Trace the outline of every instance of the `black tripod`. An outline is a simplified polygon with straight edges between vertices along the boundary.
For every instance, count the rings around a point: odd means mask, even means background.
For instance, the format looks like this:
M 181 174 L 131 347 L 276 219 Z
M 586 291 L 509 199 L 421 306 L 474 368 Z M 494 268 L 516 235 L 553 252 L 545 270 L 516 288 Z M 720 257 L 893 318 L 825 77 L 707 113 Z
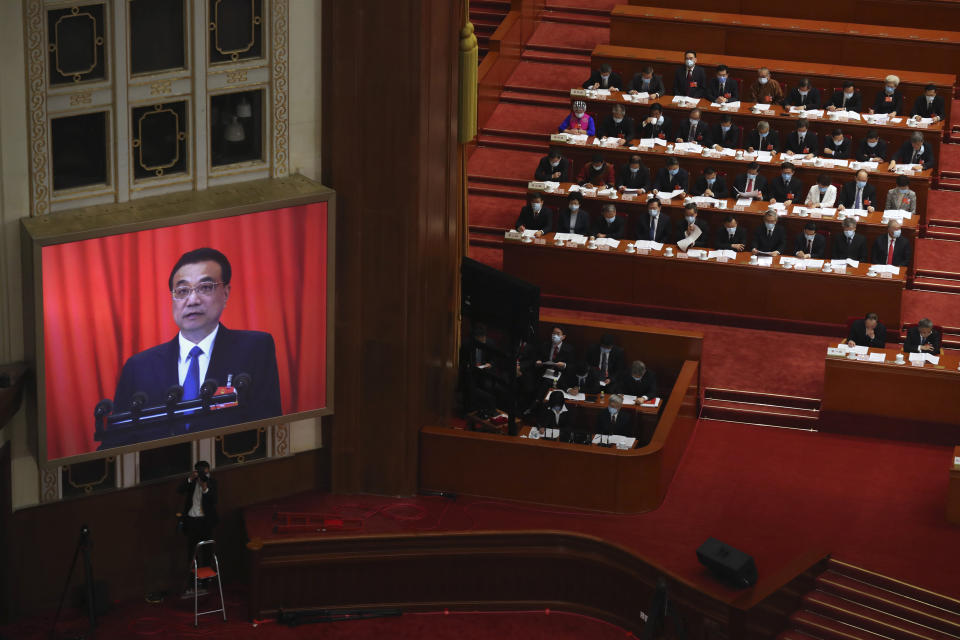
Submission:
M 85 523 L 82 526 L 73 558 L 59 603 L 57 613 L 50 631 L 51 638 L 55 637 L 55 631 L 79 556 L 83 552 L 86 601 L 89 623 L 90 639 L 95 637 L 94 630 L 96 625 L 96 621 L 93 574 L 90 552 L 90 531 Z
M 671 637 L 677 640 L 685 640 L 686 636 L 684 622 L 682 617 L 668 597 L 666 581 L 662 577 L 657 579 L 657 585 L 650 602 L 648 616 L 641 634 L 641 640 L 651 640 Z M 674 632 L 673 636 L 667 636 L 666 629 L 668 619 L 672 622 Z

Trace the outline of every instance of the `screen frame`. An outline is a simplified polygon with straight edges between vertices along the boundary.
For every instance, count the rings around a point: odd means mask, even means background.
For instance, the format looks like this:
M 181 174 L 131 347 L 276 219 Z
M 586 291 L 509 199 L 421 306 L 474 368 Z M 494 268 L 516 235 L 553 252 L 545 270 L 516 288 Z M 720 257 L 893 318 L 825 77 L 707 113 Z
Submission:
M 29 377 L 24 400 L 32 450 L 36 452 L 39 468 L 48 470 L 71 464 L 107 458 L 117 458 L 123 454 L 162 447 L 334 414 L 335 318 L 335 243 L 336 191 L 298 175 L 286 178 L 263 180 L 213 187 L 206 190 L 152 197 L 121 204 L 109 204 L 21 219 L 21 252 L 23 275 L 23 308 L 25 356 L 28 368 L 35 374 Z M 47 448 L 45 346 L 42 269 L 42 249 L 48 246 L 218 219 L 318 203 L 327 203 L 326 352 L 325 407 L 291 414 L 80 454 L 62 458 L 48 459 Z M 88 419 L 93 429 L 92 411 Z

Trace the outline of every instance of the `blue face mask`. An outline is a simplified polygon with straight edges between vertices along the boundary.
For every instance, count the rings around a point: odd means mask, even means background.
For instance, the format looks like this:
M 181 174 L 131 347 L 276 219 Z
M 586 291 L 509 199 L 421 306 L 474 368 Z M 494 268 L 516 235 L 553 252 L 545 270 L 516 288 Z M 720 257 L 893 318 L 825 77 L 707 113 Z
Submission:
M 653 217 L 657 217 L 659 214 L 659 209 L 649 209 L 648 211 L 649 215 Z
M 613 407 L 608 407 L 609 414 L 614 417 L 617 413 L 617 409 Z
M 895 88 L 894 87 L 886 86 L 885 89 L 885 93 L 888 94 L 893 94 L 895 90 Z
M 772 223 L 766 222 L 764 224 L 767 230 L 770 231 L 774 230 L 776 223 Z
M 721 125 L 721 129 L 723 133 L 727 133 L 731 128 L 731 126 L 727 126 Z
M 639 167 L 635 168 L 634 167 L 630 167 L 630 172 L 633 173 L 638 173 L 639 171 Z
M 857 187 L 861 189 L 865 187 L 867 183 L 866 181 L 857 181 L 856 183 Z
M 711 178 L 706 180 L 707 185 L 712 186 L 715 182 L 715 178 Z
M 674 176 L 678 174 L 679 169 L 669 169 L 668 172 L 670 176 Z
M 845 236 L 849 239 L 853 239 L 855 232 L 854 230 L 844 230 L 843 232 Z
M 601 347 L 602 354 L 603 353 L 609 354 L 611 352 L 611 348 L 609 347 Z
M 893 237 L 895 238 L 899 238 L 901 235 L 901 229 L 895 229 L 893 232 Z
M 827 191 L 828 187 L 829 186 L 819 186 L 819 190 L 821 194 L 825 193 Z
M 731 236 L 735 235 L 737 227 L 733 226 L 734 227 L 727 227 L 728 234 Z
M 689 216 L 685 216 L 685 219 L 688 224 L 692 224 L 695 222 L 696 218 L 697 217 L 693 216 L 687 215 Z
M 907 188 L 902 188 L 898 189 L 899 193 L 904 194 L 904 195 L 908 193 L 909 189 Z
M 784 172 L 783 174 L 782 172 L 783 179 L 785 182 L 789 182 L 792 176 L 792 173 L 790 173 Z

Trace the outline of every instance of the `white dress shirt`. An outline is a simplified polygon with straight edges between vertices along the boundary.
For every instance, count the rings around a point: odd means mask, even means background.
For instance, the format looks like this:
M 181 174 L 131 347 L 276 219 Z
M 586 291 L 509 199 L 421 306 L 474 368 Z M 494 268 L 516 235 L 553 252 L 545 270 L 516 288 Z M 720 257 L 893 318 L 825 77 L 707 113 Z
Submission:
M 211 357 L 214 342 L 219 329 L 219 323 L 215 329 L 198 343 L 196 344 L 185 338 L 182 333 L 178 334 L 180 353 L 178 363 L 178 374 L 179 384 L 183 387 L 189 366 L 189 354 L 194 346 L 199 346 L 203 353 L 198 356 L 199 374 L 199 382 L 202 386 L 204 380 L 205 380 Z
M 204 517 L 204 513 L 202 507 L 202 496 L 204 492 L 202 489 L 199 477 L 195 482 L 195 486 L 192 498 L 192 505 L 187 515 L 190 517 L 197 518 Z
M 806 206 L 819 204 L 823 207 L 830 208 L 835 205 L 837 190 L 834 185 L 829 185 L 821 198 L 818 184 L 814 184 L 809 190 L 805 202 Z

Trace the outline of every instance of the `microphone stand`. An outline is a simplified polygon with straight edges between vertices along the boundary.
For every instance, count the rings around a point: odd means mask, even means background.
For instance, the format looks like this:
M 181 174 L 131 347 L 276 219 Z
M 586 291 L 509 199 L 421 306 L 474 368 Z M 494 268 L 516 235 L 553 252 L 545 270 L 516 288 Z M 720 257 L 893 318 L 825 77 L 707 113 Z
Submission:
M 54 639 L 56 626 L 59 620 L 77 561 L 82 551 L 83 555 L 87 611 L 89 626 L 90 638 L 95 638 L 96 614 L 92 563 L 90 553 L 90 536 L 89 529 L 85 523 L 82 526 L 75 551 L 58 606 L 57 612 L 50 630 L 50 637 Z

